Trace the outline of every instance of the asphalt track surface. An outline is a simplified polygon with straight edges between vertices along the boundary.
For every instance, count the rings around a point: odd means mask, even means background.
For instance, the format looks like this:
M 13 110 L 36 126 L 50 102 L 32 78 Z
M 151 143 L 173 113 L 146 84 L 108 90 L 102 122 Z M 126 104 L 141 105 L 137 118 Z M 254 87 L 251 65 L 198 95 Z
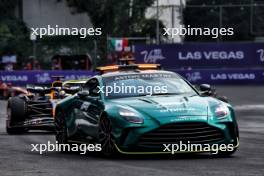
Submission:
M 181 155 L 173 155 L 165 156 L 161 155 L 149 156 L 126 156 L 126 155 L 111 159 L 106 158 L 96 154 L 92 153 L 81 155 L 77 153 L 71 153 L 49 152 L 42 155 L 36 152 L 31 152 L 31 144 L 41 143 L 45 143 L 49 140 L 54 143 L 54 137 L 51 133 L 36 132 L 23 135 L 7 135 L 5 131 L 6 102 L 0 100 L 0 175 L 3 176 L 41 176 L 46 175 L 57 176 L 77 176 L 81 175 L 110 176 L 116 176 L 123 175 L 128 176 L 132 175 L 141 176 L 176 176 L 199 175 L 204 176 L 208 175 L 231 176 L 264 176 L 264 87 L 252 86 L 230 86 L 226 87 L 217 87 L 219 92 L 224 95 L 228 96 L 231 102 L 235 106 L 240 132 L 240 148 L 231 158 L 215 158 L 207 154 Z

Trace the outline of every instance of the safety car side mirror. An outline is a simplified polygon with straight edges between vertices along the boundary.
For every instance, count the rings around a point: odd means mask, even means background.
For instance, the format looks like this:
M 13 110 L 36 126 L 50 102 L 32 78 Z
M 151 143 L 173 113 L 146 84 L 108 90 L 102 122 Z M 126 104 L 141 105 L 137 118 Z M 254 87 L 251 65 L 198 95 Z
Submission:
M 199 87 L 200 91 L 203 92 L 210 92 L 212 89 L 210 85 L 208 84 L 201 84 Z

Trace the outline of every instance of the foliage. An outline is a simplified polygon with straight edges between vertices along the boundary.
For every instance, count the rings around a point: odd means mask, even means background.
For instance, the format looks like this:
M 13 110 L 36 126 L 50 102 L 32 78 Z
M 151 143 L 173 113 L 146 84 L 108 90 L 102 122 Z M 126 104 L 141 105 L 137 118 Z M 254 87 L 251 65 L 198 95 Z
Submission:
M 31 50 L 31 42 L 29 39 L 30 34 L 25 24 L 21 21 L 15 18 L 7 18 L 9 19 L 2 20 L 0 23 L 0 54 L 11 54 L 24 55 L 28 55 Z
M 11 1 L 7 0 L 4 0 L 0 1 L 0 57 L 1 55 L 10 54 L 14 54 L 20 57 L 17 58 L 20 59 L 31 54 L 32 48 L 31 50 L 32 46 L 30 39 L 29 38 L 29 32 L 24 22 L 17 18 L 16 17 L 14 12 L 18 2 L 17 0 Z
M 115 37 L 150 37 L 155 38 L 156 34 L 156 23 L 151 19 L 145 19 L 145 13 L 148 7 L 149 7 L 153 4 L 155 0 L 121 0 L 123 1 L 117 0 L 67 0 L 69 6 L 76 10 L 76 13 L 85 12 L 88 14 L 94 27 L 98 27 L 102 28 L 102 36 L 98 40 L 98 47 L 101 53 L 101 56 L 105 56 L 106 50 L 106 41 L 108 36 Z
M 255 36 L 252 32 L 251 23 L 251 18 L 250 14 L 251 8 L 250 6 L 222 7 L 222 20 L 220 23 L 220 19 L 221 14 L 219 6 L 203 7 L 192 7 L 188 5 L 236 5 L 251 4 L 253 0 L 231 0 L 233 1 L 225 0 L 191 0 L 187 1 L 187 5 L 185 9 L 184 10 L 184 24 L 193 27 L 207 27 L 211 28 L 216 27 L 234 28 L 234 36 L 223 36 L 221 40 L 226 41 L 242 41 L 253 40 Z M 214 41 L 220 39 L 213 39 L 209 36 L 186 36 L 185 41 Z M 264 10 L 262 13 L 258 12 L 258 23 L 263 23 L 264 17 Z M 263 31 L 263 26 L 252 26 L 259 32 L 261 27 Z M 254 25 L 256 25 L 256 20 Z M 221 22 L 223 24 L 220 26 Z

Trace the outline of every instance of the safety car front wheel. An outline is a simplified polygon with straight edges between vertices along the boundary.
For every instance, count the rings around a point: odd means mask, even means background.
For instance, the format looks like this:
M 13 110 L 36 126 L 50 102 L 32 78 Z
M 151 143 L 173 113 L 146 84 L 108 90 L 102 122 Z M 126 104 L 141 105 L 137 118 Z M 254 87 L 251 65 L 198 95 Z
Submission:
M 108 156 L 113 156 L 114 154 L 118 154 L 117 152 L 116 145 L 114 137 L 112 130 L 112 125 L 110 120 L 106 115 L 102 115 L 99 121 L 99 142 L 101 145 L 102 151 L 101 151 L 103 155 Z

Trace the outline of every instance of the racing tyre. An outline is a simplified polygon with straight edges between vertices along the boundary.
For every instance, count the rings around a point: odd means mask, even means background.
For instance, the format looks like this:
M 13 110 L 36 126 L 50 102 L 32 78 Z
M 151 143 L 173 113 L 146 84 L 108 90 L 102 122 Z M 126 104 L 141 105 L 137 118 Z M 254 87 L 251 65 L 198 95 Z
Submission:
M 99 142 L 101 145 L 102 150 L 101 151 L 104 156 L 114 156 L 114 154 L 118 154 L 116 147 L 116 145 L 114 137 L 112 132 L 112 128 L 111 121 L 105 116 L 107 115 L 103 115 L 100 117 L 99 124 Z
M 6 128 L 6 132 L 9 134 L 16 134 L 23 133 L 27 131 L 27 129 L 23 127 L 18 127 L 19 123 L 25 121 L 26 117 L 26 102 L 22 99 L 18 97 L 13 97 L 8 100 L 7 115 Z

